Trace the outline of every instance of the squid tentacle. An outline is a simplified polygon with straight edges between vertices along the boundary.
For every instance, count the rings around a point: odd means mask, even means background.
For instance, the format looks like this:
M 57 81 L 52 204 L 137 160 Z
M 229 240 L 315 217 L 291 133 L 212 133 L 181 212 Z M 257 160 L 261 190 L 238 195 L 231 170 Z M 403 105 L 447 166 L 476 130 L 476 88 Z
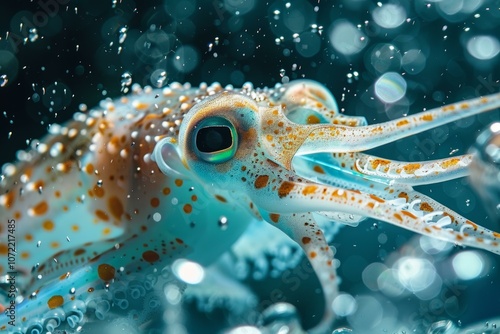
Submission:
M 310 333 L 325 333 L 329 328 L 335 317 L 331 306 L 333 301 L 338 294 L 337 285 L 336 281 L 337 277 L 333 259 L 333 251 L 329 246 L 322 231 L 316 224 L 311 213 L 300 213 L 279 214 L 262 210 L 260 214 L 271 224 L 285 233 L 301 247 L 309 260 L 320 282 L 325 303 L 325 310 L 322 318 L 318 324 L 310 330 Z
M 457 120 L 492 110 L 500 107 L 500 92 L 486 97 L 481 97 L 432 109 L 398 119 L 372 125 L 357 127 L 335 126 L 319 124 L 311 127 L 310 133 L 297 152 L 300 155 L 317 152 L 324 152 L 326 146 L 330 151 L 341 152 L 359 152 L 377 147 Z
M 280 199 L 283 204 L 282 213 L 319 211 L 342 212 L 366 216 L 384 221 L 418 233 L 461 245 L 467 245 L 484 249 L 500 255 L 500 234 L 477 225 L 434 201 L 416 192 L 411 193 L 406 205 L 402 206 L 391 201 L 387 201 L 377 196 L 356 190 L 349 190 L 337 187 L 320 185 L 303 182 L 283 181 L 278 188 L 278 191 L 263 191 L 258 198 L 258 205 L 262 208 L 270 207 L 268 203 Z M 419 199 L 423 202 L 419 207 L 415 207 L 414 199 Z M 465 233 L 463 229 L 472 229 L 471 233 Z M 452 225 L 459 226 L 459 230 L 452 228 Z
M 356 158 L 354 168 L 358 171 L 365 175 L 370 175 L 392 180 L 396 183 L 400 183 L 410 185 L 422 185 L 436 183 L 450 180 L 466 176 L 470 173 L 468 168 L 472 159 L 471 155 L 464 155 L 427 161 L 405 162 L 380 158 L 373 156 L 360 153 L 353 154 Z

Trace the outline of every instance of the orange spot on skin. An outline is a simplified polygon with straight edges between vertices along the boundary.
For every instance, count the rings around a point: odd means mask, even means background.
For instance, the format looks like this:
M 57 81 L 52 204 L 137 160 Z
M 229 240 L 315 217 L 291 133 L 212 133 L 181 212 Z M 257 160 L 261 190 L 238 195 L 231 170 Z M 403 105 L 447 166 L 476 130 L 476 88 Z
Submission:
M 43 201 L 32 207 L 32 214 L 35 216 L 39 216 L 44 214 L 47 213 L 49 207 L 48 206 L 47 202 Z
M 114 267 L 108 264 L 102 264 L 98 266 L 98 275 L 101 279 L 105 281 L 109 281 L 113 279 L 115 277 L 115 273 L 116 271 Z
M 341 198 L 347 199 L 347 192 L 341 189 L 337 189 L 332 192 L 332 196 L 336 197 Z
M 452 167 L 456 165 L 460 162 L 460 159 L 456 158 L 450 158 L 452 159 L 448 159 L 442 162 L 441 162 L 440 166 L 445 169 Z
M 104 196 L 105 192 L 102 186 L 101 187 L 96 185 L 93 188 L 93 192 L 96 197 L 102 198 Z
M 62 306 L 64 303 L 64 299 L 63 297 L 59 295 L 54 295 L 56 296 L 52 296 L 48 301 L 47 304 L 50 309 L 53 309 Z
M 472 226 L 475 232 L 476 230 L 477 232 L 478 227 L 477 224 L 474 223 L 468 220 L 467 219 L 466 224 L 467 224 Z
M 87 251 L 86 250 L 81 248 L 76 250 L 75 249 L 74 256 L 78 256 L 83 254 Z
M 412 213 L 408 211 L 404 210 L 402 210 L 401 213 L 411 218 L 416 219 L 418 218 Z
M 456 240 L 461 241 L 464 239 L 461 235 L 456 235 Z
M 52 231 L 54 228 L 54 224 L 51 220 L 47 220 L 43 222 L 42 226 L 45 231 Z
M 410 124 L 409 123 L 409 121 L 404 119 L 404 120 L 399 121 L 395 124 L 399 127 L 403 127 L 402 126 Z
M 192 206 L 189 204 L 185 204 L 183 208 L 183 210 L 186 214 L 190 214 L 192 211 Z
M 309 257 L 312 259 L 314 259 L 317 255 L 317 253 L 313 251 L 309 253 Z
M 314 191 L 316 191 L 318 187 L 314 185 L 310 185 L 305 187 L 304 188 L 302 192 L 302 194 L 306 196 L 312 194 L 316 192 Z
M 372 194 L 371 193 L 370 198 L 378 202 L 382 203 L 386 202 L 384 200 Z
M 24 238 L 25 238 L 26 241 L 31 241 L 33 240 L 33 236 L 30 234 L 26 234 Z
M 14 192 L 9 192 L 4 195 L 5 201 L 4 199 L 5 207 L 8 208 L 9 208 L 13 206 L 15 199 L 15 197 Z
M 114 196 L 113 196 L 109 198 L 108 203 L 108 208 L 112 215 L 118 220 L 120 219 L 124 212 L 123 205 L 121 201 L 118 197 Z
M 43 188 L 45 184 L 43 180 L 37 180 L 37 181 L 33 183 L 33 190 L 39 191 L 38 190 L 38 189 Z
M 176 186 L 181 187 L 183 184 L 183 180 L 179 179 L 177 179 L 174 181 Z
M 109 228 L 104 228 L 102 233 L 104 234 L 102 235 L 107 235 L 111 233 L 111 229 Z
M 430 114 L 426 114 L 422 116 L 422 120 L 425 121 L 431 121 L 433 120 L 433 116 Z
M 381 159 L 374 159 L 371 161 L 371 165 L 372 169 L 376 169 L 380 166 L 385 166 L 389 164 L 390 164 L 390 162 L 389 160 Z
M 311 238 L 309 237 L 303 237 L 302 239 L 302 243 L 305 244 L 309 244 L 311 242 Z
M 400 222 L 404 221 L 403 220 L 403 219 L 400 214 L 396 213 L 395 212 L 394 217 Z
M 321 166 L 315 165 L 313 168 L 314 171 L 321 174 L 325 174 L 325 172 Z
M 93 164 L 90 163 L 86 165 L 85 170 L 87 174 L 93 174 L 95 169 L 93 165 Z
M 59 191 L 55 191 L 54 195 L 55 195 L 56 198 L 60 198 L 61 196 L 61 192 Z
M 428 203 L 426 202 L 424 202 L 420 204 L 420 210 L 428 212 L 432 212 L 433 210 L 432 206 Z
M 221 202 L 224 203 L 228 202 L 227 201 L 224 197 L 219 195 L 215 195 L 215 198 Z
M 153 263 L 159 260 L 160 258 L 160 257 L 156 252 L 149 250 L 147 251 L 145 251 L 142 255 L 142 257 L 146 262 Z
M 154 197 L 155 198 L 152 198 L 150 202 L 151 206 L 155 208 L 159 206 L 160 202 L 158 198 Z
M 63 280 L 69 278 L 70 273 L 69 272 L 62 274 L 59 278 L 59 280 Z
M 277 223 L 279 221 L 280 215 L 281 214 L 274 213 L 270 213 L 269 216 L 271 221 L 275 223 Z
M 500 233 L 496 232 L 492 232 L 494 237 L 496 238 L 500 238 Z
M 295 186 L 294 183 L 287 181 L 283 181 L 278 190 L 278 196 L 281 198 L 288 196 Z
M 177 238 L 175 239 L 177 243 L 182 244 L 185 242 L 181 239 L 179 238 Z
M 50 244 L 51 248 L 55 248 L 53 249 L 59 248 L 60 245 L 59 242 L 53 242 Z
M 307 118 L 307 124 L 316 124 L 320 123 L 320 119 L 315 115 L 309 115 Z
M 109 218 L 108 214 L 101 210 L 96 210 L 95 213 L 98 218 L 102 220 L 107 221 L 109 220 Z
M 407 174 L 412 174 L 421 167 L 421 165 L 417 163 L 411 163 L 409 164 L 405 164 L 403 168 Z
M 259 175 L 256 179 L 254 185 L 256 189 L 260 189 L 265 187 L 268 183 L 269 179 L 269 176 L 267 175 Z
M 165 187 L 162 192 L 163 192 L 164 195 L 169 195 L 171 193 L 171 189 L 169 187 Z
M 77 225 L 72 225 L 72 230 L 74 231 L 78 231 L 79 230 L 79 226 Z
M 372 202 L 368 202 L 367 205 L 369 207 L 373 209 L 375 205 L 376 204 Z
M 26 259 L 28 259 L 30 256 L 31 255 L 27 252 L 22 252 L 21 254 L 21 258 Z
M 398 197 L 401 198 L 405 198 L 406 202 L 408 202 L 409 198 L 408 194 L 404 192 L 402 192 L 398 194 Z

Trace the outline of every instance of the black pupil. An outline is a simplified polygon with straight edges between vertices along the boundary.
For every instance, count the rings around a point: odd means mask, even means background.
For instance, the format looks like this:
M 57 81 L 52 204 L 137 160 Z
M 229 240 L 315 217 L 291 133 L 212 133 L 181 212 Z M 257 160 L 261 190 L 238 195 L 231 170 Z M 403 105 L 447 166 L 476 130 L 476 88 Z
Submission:
M 200 152 L 206 153 L 210 153 L 223 150 L 231 147 L 232 143 L 232 138 L 230 129 L 226 126 L 212 126 L 208 127 L 205 127 L 199 130 L 196 137 L 196 146 Z

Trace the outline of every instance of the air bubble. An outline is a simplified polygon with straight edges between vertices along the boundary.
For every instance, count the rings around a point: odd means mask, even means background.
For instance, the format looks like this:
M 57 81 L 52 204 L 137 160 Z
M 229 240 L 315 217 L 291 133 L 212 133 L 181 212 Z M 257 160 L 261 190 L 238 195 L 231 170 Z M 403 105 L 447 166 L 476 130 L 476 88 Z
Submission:
M 7 75 L 5 74 L 1 75 L 0 76 L 0 87 L 5 87 L 7 84 L 9 80 L 8 79 Z
M 153 219 L 155 222 L 159 222 L 161 219 L 161 214 L 157 212 L 153 214 Z
M 223 230 L 226 230 L 228 226 L 228 221 L 227 217 L 223 216 L 221 216 L 218 221 L 218 223 L 219 227 Z
M 150 79 L 151 82 L 154 87 L 161 88 L 166 84 L 167 77 L 167 73 L 165 70 L 161 69 L 157 69 L 151 74 Z
M 33 28 L 29 29 L 28 37 L 31 43 L 32 42 L 36 42 L 34 41 L 38 40 L 39 36 L 36 28 Z
M 122 77 L 121 82 L 121 91 L 125 93 L 129 92 L 128 91 L 128 87 L 131 86 L 133 79 L 132 81 L 132 76 L 130 72 L 126 71 L 128 72 L 123 73 L 121 77 Z
M 120 28 L 119 32 L 119 36 L 118 40 L 120 44 L 123 44 L 125 41 L 127 37 L 127 34 L 128 28 L 129 27 L 125 26 L 121 28 Z

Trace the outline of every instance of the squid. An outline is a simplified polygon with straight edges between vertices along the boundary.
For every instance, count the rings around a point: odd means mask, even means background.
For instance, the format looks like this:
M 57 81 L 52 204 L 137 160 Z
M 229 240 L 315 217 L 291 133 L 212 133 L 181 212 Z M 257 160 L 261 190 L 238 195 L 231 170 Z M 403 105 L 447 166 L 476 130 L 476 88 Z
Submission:
M 6 258 L 0 265 L 0 273 L 9 288 L 3 306 L 6 312 L 0 316 L 0 330 L 12 333 L 41 333 L 54 330 L 63 324 L 73 328 L 84 325 L 87 318 L 105 319 L 112 307 L 128 310 L 135 299 L 155 290 L 158 277 L 180 260 L 189 260 L 204 266 L 211 264 L 227 251 L 256 224 L 264 221 L 272 227 L 272 235 L 289 238 L 304 251 L 320 283 L 325 304 L 324 313 L 310 333 L 327 333 L 336 319 L 331 305 L 338 292 L 338 278 L 325 222 L 358 226 L 367 218 L 373 218 L 423 235 L 500 254 L 500 234 L 482 227 L 413 188 L 418 185 L 438 183 L 468 175 L 472 158 L 469 154 L 429 161 L 403 162 L 374 156 L 363 152 L 448 123 L 500 107 L 500 94 L 493 94 L 436 108 L 379 124 L 369 125 L 364 117 L 341 114 L 331 93 L 320 82 L 299 80 L 269 88 L 255 88 L 249 82 L 239 88 L 217 84 L 195 86 L 173 83 L 162 89 L 135 86 L 131 95 L 102 101 L 99 106 L 87 112 L 77 112 L 71 121 L 50 127 L 49 134 L 42 141 L 34 141 L 29 149 L 18 154 L 19 162 L 3 165 L 0 186 L 0 253 Z

